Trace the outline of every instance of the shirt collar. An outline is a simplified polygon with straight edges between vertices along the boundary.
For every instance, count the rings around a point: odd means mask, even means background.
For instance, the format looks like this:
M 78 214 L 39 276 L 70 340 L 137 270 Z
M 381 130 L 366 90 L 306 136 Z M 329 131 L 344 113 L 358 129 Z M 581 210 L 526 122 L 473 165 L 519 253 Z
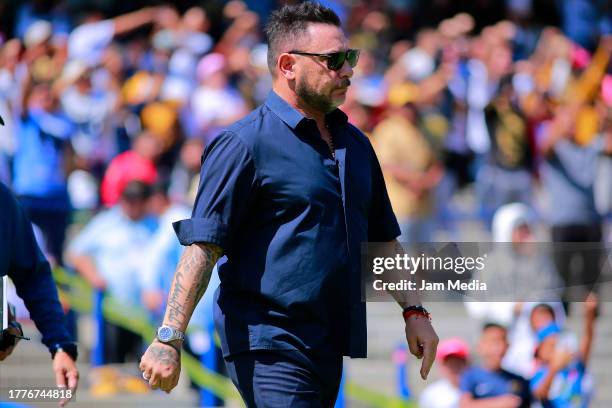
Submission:
M 271 90 L 265 102 L 266 106 L 272 110 L 277 116 L 293 129 L 296 129 L 302 120 L 306 119 L 301 113 L 291 106 L 282 98 L 278 94 Z M 348 119 L 347 115 L 339 109 L 337 108 L 325 116 L 330 126 L 334 127 L 340 125 L 344 125 L 347 123 Z

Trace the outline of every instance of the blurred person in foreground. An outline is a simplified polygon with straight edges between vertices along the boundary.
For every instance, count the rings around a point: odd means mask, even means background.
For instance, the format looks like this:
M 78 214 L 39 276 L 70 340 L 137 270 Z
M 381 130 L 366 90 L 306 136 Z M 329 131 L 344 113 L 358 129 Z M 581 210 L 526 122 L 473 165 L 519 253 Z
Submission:
M 147 201 L 150 195 L 150 186 L 141 181 L 130 181 L 122 191 L 118 204 L 96 215 L 73 240 L 68 248 L 68 259 L 72 265 L 95 289 L 104 291 L 124 306 L 138 306 L 141 296 L 140 276 L 143 254 L 149 243 L 157 226 L 156 220 L 147 214 Z M 121 327 L 105 321 L 104 354 L 106 363 L 123 363 L 131 356 L 136 359 L 142 343 L 140 336 Z
M 438 368 L 440 372 L 441 379 L 429 385 L 424 389 L 419 398 L 419 408 L 458 408 L 461 394 L 459 388 L 460 379 L 462 374 L 469 365 L 469 347 L 461 338 L 450 338 L 440 342 L 438 349 L 436 359 L 439 361 Z
M 584 304 L 584 330 L 580 345 L 576 344 L 575 338 L 569 333 L 563 333 L 556 323 L 551 322 L 537 331 L 538 344 L 535 353 L 537 369 L 530 383 L 533 395 L 540 401 L 543 408 L 585 408 L 589 406 L 593 386 L 592 379 L 588 373 L 587 368 L 592 348 L 597 312 L 597 297 L 591 293 Z
M 507 329 L 503 326 L 493 323 L 487 323 L 484 327 L 477 348 L 482 361 L 482 365 L 476 365 L 469 368 L 463 373 L 460 383 L 460 388 L 462 393 L 459 406 L 463 408 L 529 408 L 531 403 L 531 396 L 528 381 L 522 377 L 502 369 L 502 361 L 508 348 Z
M 32 319 L 42 335 L 42 341 L 51 353 L 53 370 L 57 387 L 67 387 L 76 392 L 79 376 L 75 362 L 77 358 L 77 347 L 70 337 L 65 323 L 64 314 L 59 301 L 56 287 L 51 274 L 51 270 L 36 242 L 31 224 L 25 212 L 9 189 L 0 182 L 0 211 L 3 215 L 0 220 L 0 276 L 9 276 L 15 285 L 19 297 L 23 299 Z M 18 340 L 11 336 L 24 336 L 19 325 L 12 324 L 2 335 L 8 344 L 9 337 L 13 339 L 6 349 L 0 349 L 0 362 L 6 359 L 13 351 Z M 62 407 L 69 401 L 62 401 Z
M 216 137 L 204 152 L 199 190 L 192 218 L 174 224 L 179 240 L 187 247 L 176 270 L 163 324 L 139 365 L 150 386 L 169 392 L 176 386 L 180 372 L 180 349 L 192 312 L 207 287 L 213 267 L 224 253 L 228 260 L 219 266 L 221 284 L 215 298 L 215 320 L 229 374 L 249 407 L 334 406 L 341 379 L 343 355 L 362 357 L 367 356 L 365 309 L 359 284 L 360 244 L 365 241 L 390 242 L 395 249 L 400 231 L 385 190 L 382 173 L 368 139 L 347 121 L 346 115 L 337 108 L 344 101 L 359 51 L 350 49 L 336 13 L 319 4 L 308 2 L 280 8 L 268 18 L 268 64 L 274 79 L 273 90 L 263 105 Z M 411 353 L 423 360 L 420 373 L 426 379 L 434 359 L 438 339 L 416 294 L 398 301 L 404 309 L 406 336 Z

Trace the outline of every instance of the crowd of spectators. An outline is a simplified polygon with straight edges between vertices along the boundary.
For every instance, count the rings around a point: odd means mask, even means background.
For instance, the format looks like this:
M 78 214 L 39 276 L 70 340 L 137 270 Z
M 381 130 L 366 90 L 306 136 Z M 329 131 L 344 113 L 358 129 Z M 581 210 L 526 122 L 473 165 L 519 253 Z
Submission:
M 519 305 L 521 310 L 510 329 L 497 323 L 488 323 L 484 325 L 477 344 L 476 353 L 479 359 L 477 364 L 471 354 L 467 343 L 459 338 L 443 339 L 438 348 L 437 358 L 441 378 L 426 387 L 419 397 L 419 408 L 517 407 L 526 408 L 535 406 L 556 408 L 565 407 L 589 407 L 593 397 L 593 378 L 587 368 L 592 350 L 597 304 L 596 297 L 591 297 L 584 305 L 584 327 L 580 338 L 563 328 L 564 316 L 562 310 L 555 310 L 555 304 L 544 303 Z M 529 354 L 520 359 L 525 365 L 522 371 L 516 371 L 516 354 L 511 351 L 526 342 L 531 346 Z M 515 336 L 518 330 L 523 338 Z M 524 325 L 526 330 L 519 329 Z
M 141 7 L 131 1 L 110 8 L 83 6 L 78 1 L 30 1 L 0 4 L 0 111 L 7 125 L 0 130 L 0 180 L 13 188 L 39 231 L 45 250 L 55 265 L 71 265 L 96 288 L 106 290 L 126 303 L 141 302 L 158 319 L 180 250 L 173 237 L 169 222 L 186 217 L 197 190 L 200 159 L 206 145 L 222 129 L 262 102 L 271 88 L 265 40 L 261 28 L 276 1 L 182 2 Z M 362 51 L 343 107 L 350 120 L 370 137 L 382 167 L 392 204 L 401 226 L 404 242 L 429 242 L 444 232 L 449 239 L 461 239 L 461 221 L 474 219 L 490 232 L 497 209 L 511 203 L 523 203 L 537 220 L 550 228 L 551 241 L 605 242 L 604 224 L 612 209 L 612 76 L 609 62 L 612 52 L 612 10 L 606 1 L 589 0 L 558 2 L 552 0 L 462 1 L 399 1 L 347 2 L 332 0 L 324 2 L 341 15 L 351 46 Z M 591 282 L 601 260 L 568 250 L 556 256 L 557 270 L 566 283 L 572 283 L 569 256 L 583 256 L 581 277 Z M 458 191 L 474 195 L 476 205 L 467 211 L 455 205 Z M 129 333 L 118 333 L 126 338 L 111 360 L 122 361 L 130 350 Z M 483 331 L 483 338 L 501 338 L 505 329 L 492 326 Z M 86 226 L 67 243 L 67 230 L 86 219 Z M 447 372 L 455 372 L 461 364 L 451 363 Z M 480 374 L 469 377 L 473 383 Z

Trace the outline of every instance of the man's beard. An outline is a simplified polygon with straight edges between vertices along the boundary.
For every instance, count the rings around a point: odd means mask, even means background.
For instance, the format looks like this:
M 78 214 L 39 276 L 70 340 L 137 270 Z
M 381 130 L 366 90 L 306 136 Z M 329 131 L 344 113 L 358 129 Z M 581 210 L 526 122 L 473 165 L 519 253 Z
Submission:
M 318 93 L 308 85 L 305 77 L 301 77 L 296 84 L 296 94 L 304 103 L 320 112 L 329 113 L 339 106 L 335 104 L 330 97 L 320 93 Z M 341 85 L 348 87 L 351 82 L 346 78 Z

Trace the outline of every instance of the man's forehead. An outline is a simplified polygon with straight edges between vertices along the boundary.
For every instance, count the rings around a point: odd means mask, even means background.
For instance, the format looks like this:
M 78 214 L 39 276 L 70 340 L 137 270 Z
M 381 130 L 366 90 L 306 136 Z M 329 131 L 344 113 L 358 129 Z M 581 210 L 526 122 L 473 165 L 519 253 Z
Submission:
M 309 51 L 324 52 L 342 50 L 348 48 L 348 41 L 342 29 L 341 28 L 330 24 L 316 23 L 309 23 L 307 29 L 308 35 L 304 37 L 305 42 L 304 45 L 308 47 Z

